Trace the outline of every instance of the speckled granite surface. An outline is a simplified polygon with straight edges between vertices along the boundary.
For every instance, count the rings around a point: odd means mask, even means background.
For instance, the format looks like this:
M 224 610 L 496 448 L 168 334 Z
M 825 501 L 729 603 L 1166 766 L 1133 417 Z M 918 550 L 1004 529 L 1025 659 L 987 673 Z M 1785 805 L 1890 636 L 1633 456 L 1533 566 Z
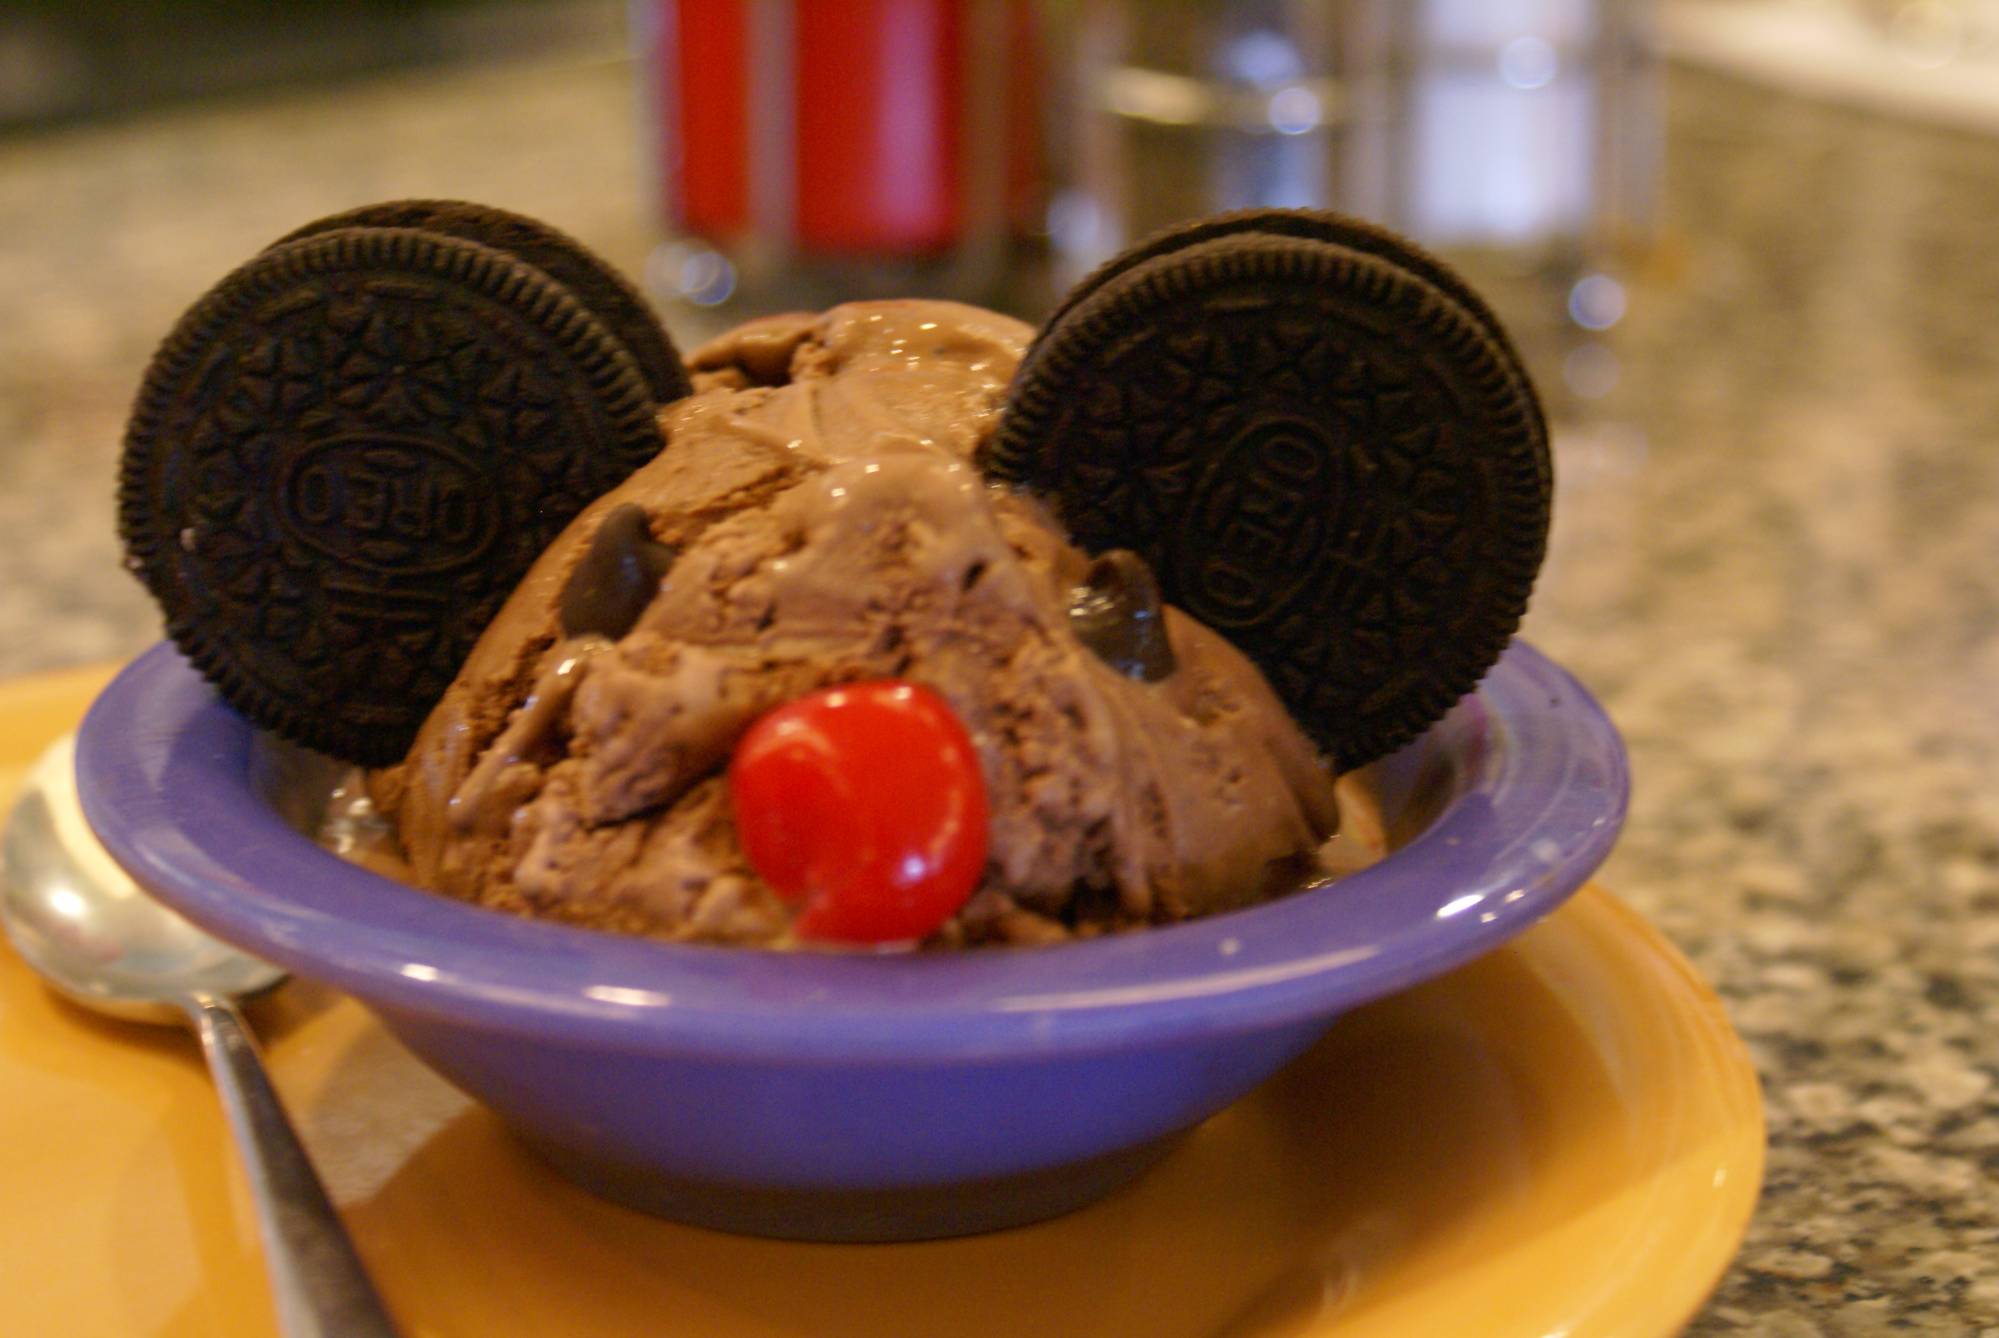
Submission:
M 1603 406 L 1606 424 L 1567 443 L 1556 554 L 1528 630 L 1600 693 L 1632 745 L 1636 796 L 1631 820 L 1604 877 L 1680 944 L 1719 988 L 1764 1077 L 1772 1141 L 1764 1202 L 1741 1258 L 1695 1332 L 1999 1334 L 1999 525 L 1999 140 L 1925 132 L 1689 75 L 1675 83 L 1668 253 L 1654 258 L 1615 347 L 1627 375 Z
M 1726 998 L 1767 1083 L 1772 1142 L 1767 1193 L 1740 1259 L 1694 1327 L 1696 1334 L 1999 1333 L 1999 323 L 1999 140 L 1952 136 L 1786 99 L 1708 75 L 1673 77 L 1667 234 L 1635 279 L 1632 312 L 1588 370 L 1621 369 L 1610 394 L 1561 416 L 1557 540 L 1528 631 L 1597 691 L 1629 737 L 1637 775 L 1636 807 L 1604 878 L 1685 948 Z M 463 195 L 543 215 L 636 272 L 647 245 L 626 69 L 614 63 L 576 63 L 372 84 L 0 145 L 0 674 L 125 655 L 157 635 L 150 606 L 116 567 L 110 482 L 126 404 L 152 343 L 214 278 L 298 222 L 361 201 L 405 195 Z M 1544 381 L 1560 383 L 1562 350 L 1528 341 Z

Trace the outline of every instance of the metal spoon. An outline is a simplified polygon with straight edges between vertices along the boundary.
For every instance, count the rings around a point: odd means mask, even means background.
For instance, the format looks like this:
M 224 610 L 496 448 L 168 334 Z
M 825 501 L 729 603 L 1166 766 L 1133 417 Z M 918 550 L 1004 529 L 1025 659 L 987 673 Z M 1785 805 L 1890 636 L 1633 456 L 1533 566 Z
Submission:
M 83 819 L 75 793 L 73 737 L 65 737 L 47 750 L 26 775 L 5 832 L 0 923 L 24 960 L 62 994 L 86 1006 L 123 1019 L 191 1024 L 200 1040 L 247 1168 L 282 1329 L 291 1338 L 395 1338 L 396 1330 L 286 1116 L 234 1000 L 269 989 L 285 979 L 284 972 L 213 939 L 146 894 L 109 858 Z

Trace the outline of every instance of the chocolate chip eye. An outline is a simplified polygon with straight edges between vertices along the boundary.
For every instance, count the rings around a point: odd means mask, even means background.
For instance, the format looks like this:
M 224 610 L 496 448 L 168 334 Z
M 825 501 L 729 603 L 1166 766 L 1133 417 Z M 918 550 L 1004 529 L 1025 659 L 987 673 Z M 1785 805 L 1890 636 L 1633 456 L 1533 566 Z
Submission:
M 614 509 L 599 527 L 586 554 L 572 572 L 561 593 L 559 611 L 564 633 L 571 636 L 596 633 L 616 640 L 630 630 L 651 599 L 678 554 L 676 550 L 651 538 L 644 509 L 630 502 Z
M 1150 682 L 1162 680 L 1174 672 L 1176 663 L 1163 620 L 1159 587 L 1150 566 L 1136 552 L 1116 548 L 1097 557 L 1088 568 L 1083 584 L 1073 589 L 1070 610 L 1071 627 L 1078 639 L 1111 667 L 1128 676 Z

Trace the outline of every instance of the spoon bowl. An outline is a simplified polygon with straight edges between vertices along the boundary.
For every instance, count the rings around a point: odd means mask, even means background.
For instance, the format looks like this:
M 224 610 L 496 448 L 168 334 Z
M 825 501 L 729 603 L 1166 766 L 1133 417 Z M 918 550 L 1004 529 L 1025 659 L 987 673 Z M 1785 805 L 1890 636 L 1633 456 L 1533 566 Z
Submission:
M 0 889 L 0 921 L 21 957 L 58 992 L 85 1006 L 126 1020 L 181 1025 L 188 1021 L 184 997 L 191 993 L 242 999 L 265 991 L 284 981 L 286 973 L 208 935 L 144 892 L 101 848 L 83 820 L 74 788 L 74 738 L 68 735 L 47 749 L 25 776 L 4 837 L 5 884 Z

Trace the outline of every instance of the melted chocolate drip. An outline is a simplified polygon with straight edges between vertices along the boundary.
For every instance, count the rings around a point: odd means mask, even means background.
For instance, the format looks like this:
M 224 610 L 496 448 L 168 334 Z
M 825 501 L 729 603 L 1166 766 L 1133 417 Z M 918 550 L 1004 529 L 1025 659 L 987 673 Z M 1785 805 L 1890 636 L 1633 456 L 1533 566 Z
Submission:
M 678 551 L 651 538 L 644 509 L 629 503 L 612 510 L 599 527 L 585 555 L 572 572 L 561 593 L 559 607 L 561 624 L 566 635 L 598 634 L 615 640 L 629 631 L 657 591 L 660 582 L 676 560 Z
M 1097 557 L 1086 572 L 1085 583 L 1073 590 L 1070 611 L 1071 626 L 1079 640 L 1110 666 L 1127 676 L 1149 682 L 1164 679 L 1178 667 L 1163 622 L 1161 597 L 1156 578 L 1142 557 L 1127 549 L 1113 549 Z

